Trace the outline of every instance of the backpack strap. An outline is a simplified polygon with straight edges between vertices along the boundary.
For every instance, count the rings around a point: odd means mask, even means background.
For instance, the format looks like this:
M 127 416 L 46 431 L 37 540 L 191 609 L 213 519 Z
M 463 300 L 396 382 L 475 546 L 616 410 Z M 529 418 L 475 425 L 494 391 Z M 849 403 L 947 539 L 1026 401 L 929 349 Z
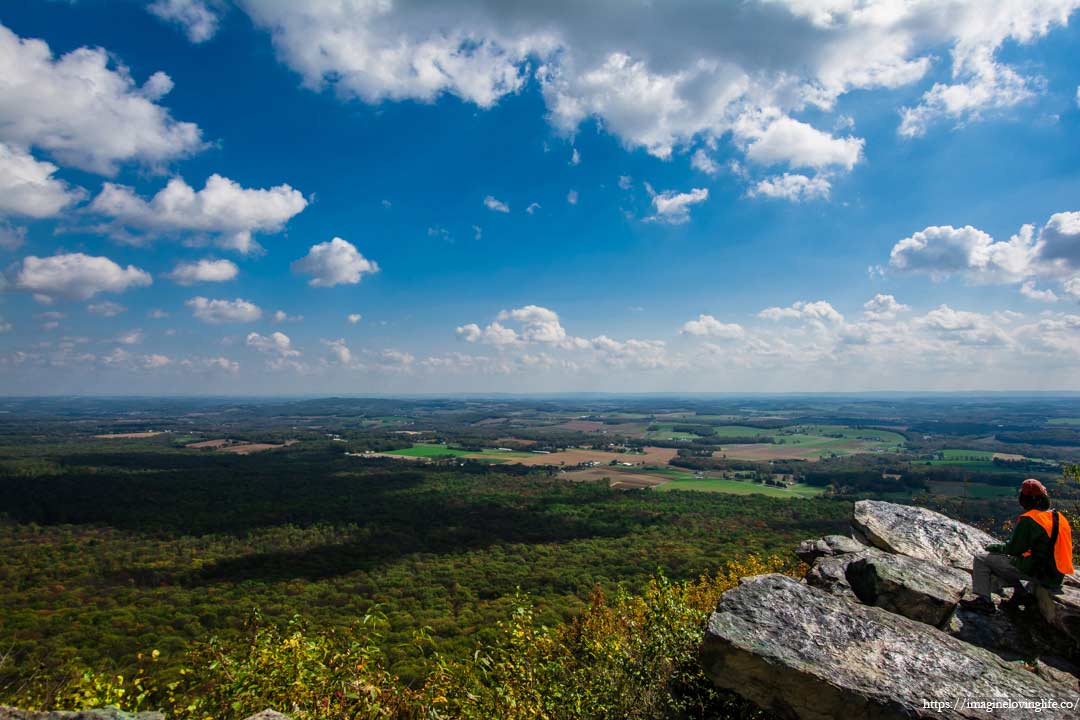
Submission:
M 1059 534 L 1059 512 L 1055 510 L 1050 510 L 1052 518 L 1052 527 L 1050 535 L 1050 545 L 1049 552 L 1045 559 L 1041 573 L 1044 578 L 1051 578 L 1058 572 L 1055 557 L 1056 545 Z

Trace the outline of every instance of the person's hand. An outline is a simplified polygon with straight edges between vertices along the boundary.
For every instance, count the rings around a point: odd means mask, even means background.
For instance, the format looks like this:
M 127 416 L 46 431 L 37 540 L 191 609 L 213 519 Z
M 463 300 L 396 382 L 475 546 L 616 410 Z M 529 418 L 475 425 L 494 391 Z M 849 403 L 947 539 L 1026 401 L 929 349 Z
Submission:
M 1004 544 L 998 543 L 986 545 L 985 550 L 990 553 L 1002 553 L 1004 549 Z

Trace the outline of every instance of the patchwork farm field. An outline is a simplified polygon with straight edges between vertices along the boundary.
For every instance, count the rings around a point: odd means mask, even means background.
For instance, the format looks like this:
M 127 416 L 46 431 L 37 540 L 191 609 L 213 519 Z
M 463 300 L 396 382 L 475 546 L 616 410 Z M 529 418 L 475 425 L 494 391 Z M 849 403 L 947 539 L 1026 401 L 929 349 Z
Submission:
M 572 449 L 550 453 L 531 453 L 518 461 L 525 465 L 533 466 L 548 465 L 577 465 L 589 462 L 596 462 L 605 464 L 613 461 L 631 463 L 642 466 L 665 466 L 676 456 L 678 451 L 674 448 L 649 447 L 644 448 L 645 453 L 616 453 L 603 451 Z
M 750 480 L 698 476 L 691 472 L 670 467 L 648 467 L 641 470 L 619 467 L 607 466 L 560 473 L 559 477 L 574 482 L 608 482 L 610 487 L 622 489 L 654 488 L 661 491 L 682 490 L 744 495 L 757 494 L 773 497 L 801 498 L 818 496 L 824 492 L 824 488 L 798 484 L 785 488 L 757 483 Z
M 573 449 L 547 453 L 537 452 L 503 451 L 491 448 L 480 451 L 465 450 L 434 443 L 417 443 L 410 448 L 388 451 L 377 455 L 393 457 L 430 459 L 448 456 L 495 462 L 512 462 L 530 466 L 552 465 L 557 466 L 572 466 L 592 462 L 606 465 L 612 462 L 631 463 L 638 466 L 657 465 L 666 466 L 677 454 L 677 450 L 673 448 L 645 447 L 643 453 L 617 453 L 604 451 Z
M 675 479 L 658 487 L 658 491 L 668 491 L 681 490 L 703 492 L 714 492 L 743 495 L 758 494 L 774 497 L 799 498 L 813 497 L 824 493 L 824 488 L 798 484 L 783 488 L 744 481 L 720 478 L 695 478 L 691 476 L 684 479 Z
M 768 431 L 742 426 L 724 426 L 724 430 L 732 437 L 746 437 L 745 431 L 755 430 L 770 442 L 729 445 L 724 447 L 713 455 L 740 460 L 760 461 L 792 459 L 813 461 L 828 456 L 838 456 L 877 452 L 895 452 L 903 447 L 904 437 L 900 434 L 892 431 L 851 427 L 839 425 L 796 425 Z
M 560 473 L 559 477 L 573 482 L 600 482 L 607 481 L 611 487 L 622 489 L 637 489 L 655 487 L 666 483 L 668 478 L 655 473 L 608 466 Z
M 481 451 L 465 450 L 436 443 L 416 443 L 413 447 L 399 450 L 389 451 L 381 454 L 392 457 L 396 456 L 401 457 L 427 459 L 445 457 L 460 457 L 495 462 L 505 462 L 514 459 L 519 460 L 533 457 L 534 453 L 509 451 L 505 451 L 489 448 Z
M 126 439 L 137 439 L 154 437 L 163 434 L 163 431 L 145 431 L 143 432 L 115 433 L 101 434 L 93 436 L 97 439 L 115 440 Z

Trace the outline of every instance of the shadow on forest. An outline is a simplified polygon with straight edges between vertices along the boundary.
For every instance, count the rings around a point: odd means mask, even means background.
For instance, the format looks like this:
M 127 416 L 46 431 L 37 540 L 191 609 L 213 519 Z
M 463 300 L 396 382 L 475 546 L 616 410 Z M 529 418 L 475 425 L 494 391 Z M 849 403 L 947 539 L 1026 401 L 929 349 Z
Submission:
M 59 458 L 71 470 L 46 477 L 0 476 L 0 512 L 19 523 L 105 525 L 124 530 L 177 536 L 213 533 L 242 536 L 257 528 L 287 524 L 354 523 L 390 504 L 390 497 L 415 489 L 426 479 L 421 471 L 358 466 L 339 455 L 277 453 L 246 457 L 194 456 L 169 466 L 166 460 L 177 456 L 150 453 L 119 456 L 78 455 Z M 90 458 L 101 462 L 97 465 L 83 464 Z
M 642 518 L 629 518 L 615 511 L 585 517 L 551 513 L 540 503 L 526 507 L 462 504 L 448 504 L 434 499 L 412 503 L 402 508 L 396 520 L 387 522 L 382 518 L 368 528 L 360 528 L 356 540 L 301 549 L 254 554 L 220 561 L 177 579 L 182 584 L 207 584 L 219 582 L 314 580 L 376 569 L 412 554 L 447 555 L 482 549 L 505 543 L 554 543 L 600 537 L 620 537 L 643 527 Z

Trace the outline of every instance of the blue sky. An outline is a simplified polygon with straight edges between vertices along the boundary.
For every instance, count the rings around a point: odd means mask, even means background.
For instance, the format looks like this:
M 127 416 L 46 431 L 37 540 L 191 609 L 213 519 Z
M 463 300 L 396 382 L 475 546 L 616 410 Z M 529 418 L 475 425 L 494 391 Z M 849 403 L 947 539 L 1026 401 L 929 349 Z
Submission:
M 544 3 L 235 0 L 30 0 L 0 8 L 0 393 L 312 393 L 534 391 L 787 391 L 973 389 L 1080 389 L 1080 82 L 1076 1 L 883 3 L 764 0 L 734 5 L 687 1 L 662 5 Z

